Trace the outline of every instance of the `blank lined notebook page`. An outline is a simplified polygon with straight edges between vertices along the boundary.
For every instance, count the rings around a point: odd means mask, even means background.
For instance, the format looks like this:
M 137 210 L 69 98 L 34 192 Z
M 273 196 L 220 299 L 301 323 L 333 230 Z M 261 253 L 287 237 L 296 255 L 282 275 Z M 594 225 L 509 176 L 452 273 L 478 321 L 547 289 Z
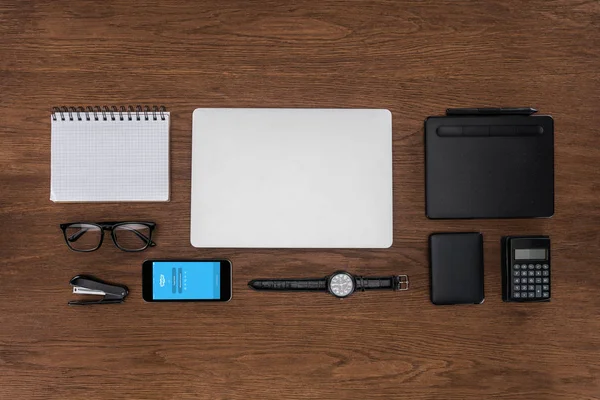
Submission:
M 51 149 L 51 189 L 50 200 L 57 202 L 98 202 L 169 201 L 169 124 L 170 116 L 168 112 L 137 113 L 132 111 L 121 113 L 115 111 L 107 113 L 97 113 L 97 121 L 93 112 L 70 113 L 56 111 L 52 116 Z

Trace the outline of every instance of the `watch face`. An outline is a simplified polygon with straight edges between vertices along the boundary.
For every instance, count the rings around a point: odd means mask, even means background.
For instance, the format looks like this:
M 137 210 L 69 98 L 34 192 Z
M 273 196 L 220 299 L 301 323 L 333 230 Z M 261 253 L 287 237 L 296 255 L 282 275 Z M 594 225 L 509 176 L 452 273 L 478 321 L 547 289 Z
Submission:
M 345 297 L 351 294 L 354 290 L 354 281 L 352 277 L 347 273 L 335 273 L 329 281 L 329 289 L 331 293 L 338 297 Z

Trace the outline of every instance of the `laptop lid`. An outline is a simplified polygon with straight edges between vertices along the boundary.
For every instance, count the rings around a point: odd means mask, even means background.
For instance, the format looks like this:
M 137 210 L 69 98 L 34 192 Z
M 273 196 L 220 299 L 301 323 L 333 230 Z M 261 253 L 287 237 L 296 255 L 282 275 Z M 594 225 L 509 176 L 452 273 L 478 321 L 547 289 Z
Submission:
M 391 112 L 380 109 L 222 109 L 200 108 L 193 112 L 191 223 L 191 244 L 196 247 L 262 248 L 386 248 L 392 245 L 392 140 Z

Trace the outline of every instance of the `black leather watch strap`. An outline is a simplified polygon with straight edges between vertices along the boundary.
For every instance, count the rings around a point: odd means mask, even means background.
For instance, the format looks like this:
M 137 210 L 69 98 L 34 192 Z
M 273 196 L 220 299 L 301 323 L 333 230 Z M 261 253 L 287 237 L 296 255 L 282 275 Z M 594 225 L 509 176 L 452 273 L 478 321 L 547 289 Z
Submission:
M 263 290 L 284 291 L 288 290 L 311 291 L 322 291 L 326 290 L 327 280 L 322 278 L 320 279 L 283 279 L 279 280 L 269 279 L 259 279 L 250 281 L 249 286 L 256 290 Z
M 367 277 L 357 276 L 355 277 L 357 289 L 362 291 L 366 290 L 389 289 L 397 291 L 398 290 L 408 290 L 408 277 L 405 275 L 397 275 L 399 276 L 377 277 Z

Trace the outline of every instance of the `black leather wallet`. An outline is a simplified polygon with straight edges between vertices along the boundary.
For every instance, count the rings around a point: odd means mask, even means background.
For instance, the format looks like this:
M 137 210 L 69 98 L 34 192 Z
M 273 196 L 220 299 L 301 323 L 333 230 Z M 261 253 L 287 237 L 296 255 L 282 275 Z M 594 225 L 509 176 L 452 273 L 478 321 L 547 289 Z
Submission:
M 481 304 L 484 300 L 483 245 L 482 235 L 478 233 L 438 233 L 430 235 L 429 239 L 431 278 L 431 303 L 438 305 L 461 304 Z

